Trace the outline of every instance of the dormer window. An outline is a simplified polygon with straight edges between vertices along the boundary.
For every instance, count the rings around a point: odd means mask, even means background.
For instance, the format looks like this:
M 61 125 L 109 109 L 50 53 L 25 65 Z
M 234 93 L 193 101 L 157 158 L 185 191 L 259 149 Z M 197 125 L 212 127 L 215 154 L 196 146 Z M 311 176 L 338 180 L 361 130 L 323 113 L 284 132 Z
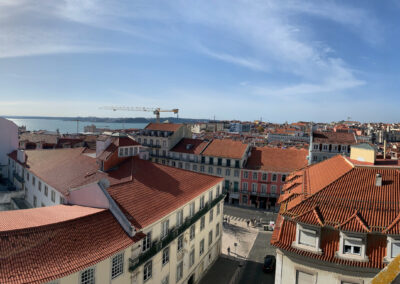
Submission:
M 350 234 L 341 232 L 340 235 L 340 245 L 339 249 L 338 256 L 342 258 L 347 258 L 359 260 L 367 260 L 366 251 L 366 238 L 364 235 L 358 234 Z
M 123 148 L 119 148 L 119 156 L 123 156 Z
M 291 245 L 293 246 L 300 249 L 307 250 L 317 253 L 321 253 L 320 244 L 320 230 L 321 229 L 310 226 L 305 225 L 297 224 L 296 231 L 296 241 Z
M 385 258 L 388 262 L 390 261 L 397 256 L 400 255 L 400 239 L 395 239 L 391 237 L 388 237 L 387 240 L 387 254 Z

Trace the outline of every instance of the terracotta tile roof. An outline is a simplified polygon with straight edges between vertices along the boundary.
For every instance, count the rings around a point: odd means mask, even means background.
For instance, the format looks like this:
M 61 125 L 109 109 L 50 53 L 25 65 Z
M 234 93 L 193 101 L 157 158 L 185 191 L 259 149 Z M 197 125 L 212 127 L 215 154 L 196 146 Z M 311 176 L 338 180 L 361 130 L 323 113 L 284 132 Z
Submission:
M 110 212 L 106 210 L 79 218 L 63 222 L 31 228 L 4 232 L 0 232 L 0 282 L 5 284 L 18 283 L 42 283 L 61 278 L 89 267 L 103 260 L 128 247 L 144 236 L 140 235 L 132 239 L 128 236 Z M 56 215 L 59 206 L 52 206 L 51 208 Z
M 215 185 L 223 181 L 223 178 L 187 171 L 147 161 L 135 157 L 125 161 L 120 165 L 119 169 L 109 173 L 110 186 L 108 191 L 112 197 L 126 213 L 133 226 L 140 229 L 145 227 L 155 222 L 201 194 Z
M 208 145 L 209 141 L 197 139 L 182 138 L 170 151 L 172 152 L 185 153 L 189 154 L 200 155 L 204 148 Z
M 291 183 L 299 181 L 303 174 L 303 180 L 302 185 L 305 189 L 303 193 L 300 191 L 295 194 L 292 186 L 284 187 L 285 195 L 291 195 L 282 201 L 280 214 L 286 218 L 280 232 L 274 234 L 282 236 L 280 239 L 272 241 L 276 246 L 302 255 L 306 255 L 322 260 L 354 266 L 380 268 L 384 267 L 383 258 L 386 254 L 386 234 L 400 234 L 400 204 L 399 200 L 400 192 L 400 170 L 394 167 L 370 166 L 353 166 L 347 159 L 337 156 L 323 162 L 308 167 L 291 175 L 292 179 Z M 366 233 L 372 232 L 375 234 L 367 234 L 367 254 L 369 258 L 369 262 L 360 263 L 356 261 L 343 261 L 335 257 L 335 252 L 339 242 L 339 231 Z M 328 230 L 332 236 L 322 235 L 321 244 L 323 255 L 311 254 L 292 248 L 291 244 L 295 235 L 295 221 L 322 227 L 323 232 Z M 378 172 L 382 177 L 382 186 L 376 186 L 376 176 Z M 313 210 L 318 207 L 318 219 Z
M 183 124 L 167 123 L 149 123 L 145 128 L 146 130 L 163 131 L 169 131 L 174 132 L 178 130 L 179 130 L 179 128 L 183 126 Z
M 44 134 L 36 133 L 24 132 L 26 133 L 21 133 L 19 137 L 19 141 L 27 141 L 35 143 L 42 142 L 48 144 L 57 144 L 58 139 L 59 137 L 58 135 L 50 134 Z
M 246 169 L 288 173 L 301 168 L 305 167 L 308 163 L 307 159 L 308 151 L 304 149 L 299 150 L 295 149 L 288 149 L 265 147 L 256 147 L 251 149 L 251 156 L 249 157 L 245 166 Z
M 84 153 L 85 148 L 69 148 L 67 149 L 41 150 L 26 150 L 26 167 L 32 172 L 46 183 L 58 191 L 65 195 L 68 195 L 68 190 L 86 183 L 90 181 L 99 180 L 105 175 L 98 171 L 98 166 L 95 158 L 90 157 Z M 15 151 L 8 156 L 17 161 L 17 153 Z
M 202 155 L 207 156 L 219 157 L 237 159 L 241 159 L 244 155 L 247 149 L 248 145 L 249 144 L 245 144 L 240 141 L 236 141 L 228 139 L 213 139 L 207 147 L 203 152 Z
M 367 234 L 367 245 L 366 254 L 369 260 L 368 262 L 362 261 L 340 259 L 335 255 L 339 248 L 340 238 L 339 231 L 323 227 L 321 230 L 321 238 L 320 247 L 323 253 L 319 254 L 299 249 L 292 247 L 292 243 L 295 241 L 296 231 L 296 223 L 285 219 L 277 232 L 274 231 L 275 238 L 271 238 L 271 244 L 283 250 L 295 253 L 309 258 L 313 258 L 322 261 L 340 264 L 344 266 L 382 269 L 384 266 L 383 259 L 386 255 L 386 237 L 382 235 L 375 235 Z
M 333 132 L 313 132 L 313 142 L 318 143 L 323 143 L 342 144 L 356 144 L 356 139 L 354 133 Z
M 38 208 L 21 210 L 1 211 L 0 214 L 0 232 L 30 228 L 54 224 L 56 223 L 68 221 L 103 211 L 104 209 L 93 208 L 80 206 L 57 205 L 55 210 L 54 206 L 42 207 Z

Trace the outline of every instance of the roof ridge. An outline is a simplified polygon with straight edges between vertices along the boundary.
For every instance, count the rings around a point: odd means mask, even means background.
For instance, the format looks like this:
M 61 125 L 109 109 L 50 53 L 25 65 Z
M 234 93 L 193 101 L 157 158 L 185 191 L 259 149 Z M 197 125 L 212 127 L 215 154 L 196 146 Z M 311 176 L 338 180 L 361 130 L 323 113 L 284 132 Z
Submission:
M 323 217 L 321 213 L 318 205 L 315 206 L 309 210 L 291 219 L 294 220 L 299 219 L 304 216 L 308 214 L 312 213 L 315 218 L 316 218 L 318 223 L 322 226 L 324 226 L 324 221 Z
M 382 233 L 386 233 L 392 229 L 400 220 L 400 212 L 388 227 L 382 231 Z
M 342 223 L 336 226 L 336 228 L 341 228 L 347 224 L 354 219 L 356 219 L 360 224 L 365 231 L 370 232 L 371 232 L 371 230 L 368 225 L 364 219 L 358 211 L 359 210 L 355 210 L 355 213 L 353 214 L 347 219 Z

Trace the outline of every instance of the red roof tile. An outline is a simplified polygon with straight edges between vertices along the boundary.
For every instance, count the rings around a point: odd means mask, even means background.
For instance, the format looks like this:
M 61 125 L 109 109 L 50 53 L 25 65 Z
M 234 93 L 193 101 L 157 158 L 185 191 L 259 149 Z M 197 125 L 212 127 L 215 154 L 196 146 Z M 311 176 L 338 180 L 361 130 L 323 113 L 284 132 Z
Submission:
M 237 159 L 241 159 L 244 155 L 249 144 L 245 144 L 240 141 L 236 141 L 228 139 L 213 139 L 207 147 L 203 152 L 202 155 L 207 156 L 219 157 Z
M 36 227 L 54 224 L 56 223 L 68 221 L 103 211 L 104 209 L 93 208 L 80 206 L 57 205 L 55 210 L 54 206 L 35 208 L 31 209 L 6 211 L 0 212 L 0 231 L 2 232 Z
M 370 228 L 368 226 L 363 218 L 356 212 L 355 214 L 354 214 L 346 220 L 341 224 L 336 226 L 336 227 L 342 231 L 359 232 L 371 232 Z
M 155 222 L 201 194 L 215 185 L 221 182 L 223 178 L 187 171 L 147 161 L 134 157 L 122 163 L 117 171 L 109 172 L 110 185 L 108 191 L 113 198 L 128 215 L 127 217 L 136 228 L 143 228 Z
M 145 128 L 146 130 L 163 131 L 169 131 L 174 132 L 178 130 L 183 124 L 165 123 L 149 123 Z
M 356 139 L 354 133 L 333 132 L 313 132 L 313 142 L 318 143 L 323 143 L 342 144 L 356 144 Z
M 68 195 L 68 190 L 86 183 L 101 179 L 105 175 L 98 171 L 98 166 L 95 158 L 89 156 L 83 153 L 86 148 L 70 148 L 66 149 L 42 150 L 26 150 L 26 167 L 33 173 L 53 188 L 65 195 Z M 17 157 L 16 150 L 8 156 L 17 161 Z
M 200 155 L 204 148 L 208 145 L 209 141 L 197 139 L 182 138 L 170 151 L 172 152 L 185 153 L 189 154 Z
M 4 232 L 0 232 L 0 282 L 5 284 L 18 283 L 42 283 L 64 277 L 91 266 L 103 260 L 128 247 L 143 236 L 139 235 L 132 239 L 125 232 L 109 211 L 107 210 L 76 219 L 38 227 Z M 51 206 L 55 215 L 60 206 Z
M 245 168 L 253 170 L 258 170 L 276 172 L 282 172 L 287 173 L 305 167 L 308 163 L 307 159 L 308 151 L 304 149 L 299 150 L 295 149 L 288 149 L 265 147 L 256 147 L 251 149 L 251 155 L 248 159 Z

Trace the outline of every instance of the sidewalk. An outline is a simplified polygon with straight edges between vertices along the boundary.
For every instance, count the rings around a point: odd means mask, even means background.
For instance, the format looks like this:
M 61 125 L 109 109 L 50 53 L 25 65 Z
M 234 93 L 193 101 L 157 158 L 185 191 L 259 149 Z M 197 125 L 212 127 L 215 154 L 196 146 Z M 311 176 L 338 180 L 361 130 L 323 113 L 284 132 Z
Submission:
M 230 282 L 238 269 L 239 263 L 239 261 L 233 259 L 220 256 L 215 262 L 211 268 L 208 271 L 205 276 L 201 279 L 200 284 L 207 284 L 216 283 L 221 284 L 230 283 Z

